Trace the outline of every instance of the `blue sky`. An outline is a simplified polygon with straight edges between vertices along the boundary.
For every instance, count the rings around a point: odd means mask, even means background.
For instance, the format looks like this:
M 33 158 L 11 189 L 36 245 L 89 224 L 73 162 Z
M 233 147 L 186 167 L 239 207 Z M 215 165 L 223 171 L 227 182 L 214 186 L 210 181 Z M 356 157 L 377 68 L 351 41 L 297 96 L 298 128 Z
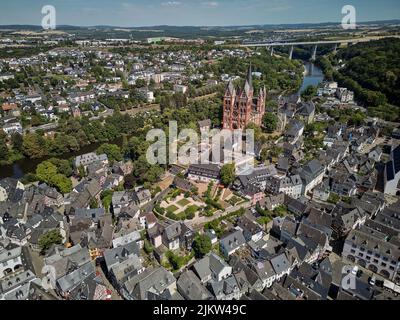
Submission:
M 341 9 L 344 5 L 351 4 L 357 9 L 357 21 L 400 19 L 400 0 L 394 0 L 255 0 L 43 0 L 0 0 L 0 25 L 9 24 L 29 24 L 40 25 L 42 17 L 41 12 L 42 5 L 55 5 L 57 12 L 57 24 L 63 24 L 84 26 L 101 25 L 109 25 L 125 27 L 161 25 L 191 25 L 195 26 L 217 25 L 221 26 L 228 25 L 269 24 L 332 22 L 340 22 L 342 18 Z

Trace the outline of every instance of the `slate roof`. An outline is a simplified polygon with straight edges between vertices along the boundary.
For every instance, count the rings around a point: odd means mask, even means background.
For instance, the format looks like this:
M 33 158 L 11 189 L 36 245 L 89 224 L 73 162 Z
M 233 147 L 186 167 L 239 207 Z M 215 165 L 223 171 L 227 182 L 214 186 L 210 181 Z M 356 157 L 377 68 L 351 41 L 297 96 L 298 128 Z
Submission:
M 228 235 L 223 238 L 221 238 L 220 243 L 223 246 L 229 251 L 233 250 L 241 246 L 246 243 L 246 241 L 241 230 L 237 230 Z
M 125 260 L 129 257 L 133 255 L 135 255 L 139 256 L 140 254 L 140 250 L 136 242 L 132 242 L 127 244 L 120 247 L 105 250 L 103 254 L 108 270 L 110 270 L 112 266 L 121 262 Z
M 177 281 L 177 287 L 180 294 L 187 300 L 211 300 L 212 296 L 210 292 L 202 285 L 200 281 L 194 273 L 190 269 L 180 275 L 179 279 Z
M 157 295 L 162 295 L 167 288 L 177 281 L 176 280 L 171 273 L 162 267 L 154 268 L 150 267 L 143 272 L 137 275 L 125 282 L 124 286 L 127 291 L 134 299 L 139 300 L 147 300 L 149 292 L 151 292 Z
M 272 266 L 275 272 L 275 273 L 280 274 L 283 272 L 285 272 L 290 268 L 290 264 L 285 254 L 283 253 L 276 256 L 270 260 Z

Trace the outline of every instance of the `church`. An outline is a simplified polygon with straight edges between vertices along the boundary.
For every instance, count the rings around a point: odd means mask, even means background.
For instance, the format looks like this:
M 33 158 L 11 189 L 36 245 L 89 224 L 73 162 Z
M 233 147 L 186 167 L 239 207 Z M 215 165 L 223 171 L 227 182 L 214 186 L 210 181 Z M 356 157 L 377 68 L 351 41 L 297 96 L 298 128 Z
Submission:
M 246 81 L 243 90 L 234 87 L 232 80 L 228 84 L 224 97 L 223 106 L 223 129 L 228 129 L 233 130 L 240 129 L 244 130 L 249 123 L 253 123 L 261 127 L 263 117 L 265 113 L 265 109 L 266 91 L 265 87 L 260 89 L 258 96 L 254 96 L 254 90 L 252 80 L 252 69 L 250 64 L 248 71 Z

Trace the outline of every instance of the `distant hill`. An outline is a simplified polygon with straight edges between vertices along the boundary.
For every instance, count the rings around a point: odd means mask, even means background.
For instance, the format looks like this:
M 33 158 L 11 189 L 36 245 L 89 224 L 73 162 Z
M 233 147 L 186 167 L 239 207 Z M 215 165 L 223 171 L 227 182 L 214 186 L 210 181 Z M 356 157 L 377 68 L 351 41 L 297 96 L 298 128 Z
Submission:
M 96 29 L 100 30 L 115 29 L 129 29 L 133 31 L 150 30 L 164 30 L 165 32 L 172 31 L 186 30 L 186 32 L 190 31 L 194 31 L 198 32 L 202 30 L 213 31 L 224 31 L 241 30 L 258 28 L 263 29 L 290 29 L 313 28 L 322 28 L 339 25 L 341 22 L 326 22 L 322 23 L 308 23 L 286 24 L 267 24 L 245 25 L 217 26 L 182 26 L 160 25 L 152 26 L 130 27 L 113 26 L 109 25 L 85 26 L 58 25 L 57 28 L 63 30 L 83 30 Z M 41 29 L 41 26 L 35 25 L 0 25 L 0 29 L 19 30 L 36 30 Z M 366 25 L 387 25 L 400 24 L 400 19 L 396 20 L 372 21 L 361 22 L 357 24 L 361 26 Z

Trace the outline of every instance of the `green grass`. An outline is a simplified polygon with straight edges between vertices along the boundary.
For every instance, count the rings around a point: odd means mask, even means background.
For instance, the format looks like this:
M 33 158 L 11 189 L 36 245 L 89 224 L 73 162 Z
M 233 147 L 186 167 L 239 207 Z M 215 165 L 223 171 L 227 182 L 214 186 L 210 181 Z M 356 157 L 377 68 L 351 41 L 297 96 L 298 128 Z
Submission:
M 169 212 L 174 213 L 176 211 L 180 209 L 174 205 L 172 205 L 168 207 L 167 206 L 166 211 Z
M 234 195 L 234 196 L 231 197 L 228 201 L 228 203 L 232 205 L 232 206 L 236 206 L 235 205 L 240 203 L 243 202 L 243 199 Z
M 180 206 L 184 207 L 190 203 L 190 201 L 185 198 L 182 199 L 177 202 Z

